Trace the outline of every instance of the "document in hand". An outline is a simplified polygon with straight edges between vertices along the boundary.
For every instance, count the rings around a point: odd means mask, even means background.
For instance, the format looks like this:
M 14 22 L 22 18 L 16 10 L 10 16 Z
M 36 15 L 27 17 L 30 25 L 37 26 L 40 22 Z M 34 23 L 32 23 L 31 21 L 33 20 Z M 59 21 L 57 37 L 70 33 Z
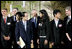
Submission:
M 21 37 L 20 35 L 19 39 L 20 41 L 20 45 L 19 45 L 22 49 L 25 45 L 25 43 Z

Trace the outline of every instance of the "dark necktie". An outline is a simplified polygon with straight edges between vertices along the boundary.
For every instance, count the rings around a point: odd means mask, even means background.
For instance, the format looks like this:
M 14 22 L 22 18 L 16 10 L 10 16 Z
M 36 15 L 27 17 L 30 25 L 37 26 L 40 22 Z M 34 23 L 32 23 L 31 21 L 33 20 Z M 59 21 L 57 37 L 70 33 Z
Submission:
M 35 27 L 37 27 L 36 17 L 35 20 Z

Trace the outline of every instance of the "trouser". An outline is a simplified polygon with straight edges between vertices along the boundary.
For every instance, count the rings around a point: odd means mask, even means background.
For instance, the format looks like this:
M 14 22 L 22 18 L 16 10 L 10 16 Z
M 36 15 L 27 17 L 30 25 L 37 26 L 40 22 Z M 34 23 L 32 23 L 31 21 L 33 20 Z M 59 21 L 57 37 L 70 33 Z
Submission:
M 61 48 L 61 44 L 54 44 L 52 48 Z
M 0 48 L 2 48 L 2 44 L 0 43 Z M 1 41 L 0 41 L 1 42 Z
M 34 38 L 33 41 L 34 41 L 33 45 L 34 43 L 34 48 L 38 48 L 37 39 L 38 38 Z
M 36 30 L 35 33 L 33 35 L 33 40 L 34 48 L 38 48 L 37 39 L 37 37 L 38 35 Z
M 13 48 L 17 48 L 18 46 L 16 42 L 16 40 L 15 36 L 13 37 L 12 38 L 12 44 Z
M 40 38 L 40 43 L 39 47 L 42 48 L 49 48 L 48 44 L 46 45 L 44 45 L 45 38 Z
M 65 48 L 72 48 L 72 42 L 68 41 L 65 43 Z
M 16 42 L 17 41 L 12 41 L 12 44 L 13 48 L 17 48 L 18 46 Z
M 12 43 L 11 40 L 7 40 L 9 41 L 5 40 L 3 39 L 5 38 L 1 37 L 2 48 L 11 48 Z
M 72 48 L 72 42 L 68 40 L 69 39 L 65 37 L 64 41 L 65 45 L 64 43 L 64 48 Z

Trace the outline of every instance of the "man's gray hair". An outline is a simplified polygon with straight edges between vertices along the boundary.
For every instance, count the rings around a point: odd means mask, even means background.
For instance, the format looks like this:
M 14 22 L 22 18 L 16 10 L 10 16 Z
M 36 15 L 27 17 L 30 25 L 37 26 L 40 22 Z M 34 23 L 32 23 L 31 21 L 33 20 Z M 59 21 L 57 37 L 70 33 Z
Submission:
M 71 10 L 71 6 L 67 6 L 65 9 L 72 11 Z

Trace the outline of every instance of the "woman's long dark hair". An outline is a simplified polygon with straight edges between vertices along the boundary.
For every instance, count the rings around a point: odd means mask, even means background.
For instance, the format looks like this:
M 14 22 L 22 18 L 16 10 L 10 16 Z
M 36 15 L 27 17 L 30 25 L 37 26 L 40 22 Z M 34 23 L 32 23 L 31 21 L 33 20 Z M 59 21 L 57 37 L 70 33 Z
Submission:
M 38 11 L 43 14 L 43 21 L 45 21 L 49 22 L 49 17 L 46 10 L 43 9 L 43 10 Z

